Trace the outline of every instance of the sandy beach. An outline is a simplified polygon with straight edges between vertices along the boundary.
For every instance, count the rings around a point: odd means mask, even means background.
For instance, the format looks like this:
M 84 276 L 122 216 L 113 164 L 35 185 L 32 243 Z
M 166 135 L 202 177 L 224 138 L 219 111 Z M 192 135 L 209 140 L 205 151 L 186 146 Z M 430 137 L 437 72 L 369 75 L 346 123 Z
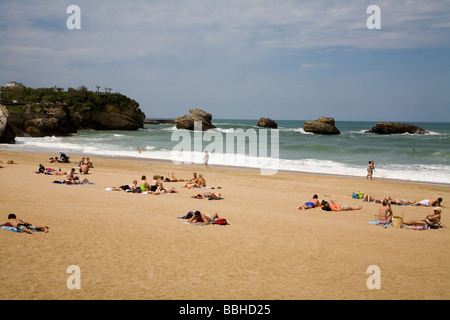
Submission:
M 449 253 L 450 235 L 448 227 L 422 231 L 369 224 L 377 213 L 379 205 L 351 198 L 353 192 L 361 191 L 379 198 L 385 195 L 417 201 L 442 197 L 442 225 L 448 226 L 450 187 L 443 186 L 382 180 L 367 181 L 365 177 L 353 178 L 306 174 L 286 173 L 264 176 L 253 170 L 187 165 L 90 157 L 95 167 L 85 176 L 93 185 L 65 185 L 53 183 L 65 176 L 36 174 L 39 164 L 68 172 L 83 155 L 69 154 L 72 164 L 50 164 L 47 159 L 54 154 L 0 151 L 0 161 L 14 160 L 14 164 L 1 163 L 0 181 L 1 224 L 11 212 L 27 222 L 49 226 L 50 233 L 39 232 L 32 235 L 1 230 L 2 256 L 0 264 L 0 299 L 166 299 L 198 300 L 247 299 L 258 300 L 351 299 L 450 299 Z M 224 199 L 218 200 L 192 199 L 192 195 L 210 190 L 197 190 L 182 188 L 183 182 L 164 183 L 166 187 L 175 187 L 178 193 L 162 195 L 148 195 L 105 191 L 107 187 L 125 185 L 145 174 L 149 179 L 156 174 L 166 176 L 166 172 L 173 172 L 177 178 L 191 179 L 193 172 L 202 173 L 209 187 L 215 187 Z M 295 209 L 306 202 L 314 194 L 327 201 L 334 199 L 341 204 L 363 207 L 360 211 L 327 212 L 317 208 L 304 211 Z M 214 225 L 200 226 L 186 225 L 180 217 L 192 210 L 218 214 L 230 223 L 226 226 Z M 432 208 L 412 206 L 393 206 L 394 215 L 404 215 L 405 220 L 422 219 L 432 212 Z M 373 265 L 380 267 L 381 289 L 368 289 L 367 280 L 371 275 L 366 270 Z M 66 271 L 72 265 L 79 266 L 81 289 L 68 289 L 67 280 L 72 274 Z

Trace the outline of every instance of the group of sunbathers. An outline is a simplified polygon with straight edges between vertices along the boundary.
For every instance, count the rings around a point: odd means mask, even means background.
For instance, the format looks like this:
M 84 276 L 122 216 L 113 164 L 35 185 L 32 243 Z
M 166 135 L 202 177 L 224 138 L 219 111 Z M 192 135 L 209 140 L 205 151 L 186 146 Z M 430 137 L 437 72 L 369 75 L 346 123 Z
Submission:
M 390 204 L 401 205 L 427 206 L 439 206 L 442 201 L 442 198 L 438 198 L 433 200 L 427 199 L 418 202 L 416 201 L 410 201 L 400 198 L 392 198 L 392 197 L 388 195 L 384 195 L 384 196 L 380 198 L 376 198 L 370 195 L 366 194 L 362 199 L 363 202 L 384 203 L 382 202 L 385 200 L 389 201 Z
M 434 213 L 427 216 L 424 220 L 403 221 L 404 226 L 421 226 L 426 229 L 434 227 L 435 225 L 439 225 L 441 210 L 440 205 L 443 200 L 440 198 L 433 200 L 426 199 L 416 203 L 416 201 L 412 202 L 402 199 L 391 198 L 390 196 L 386 195 L 379 199 L 377 199 L 369 195 L 365 195 L 362 200 L 364 202 L 369 202 L 380 203 L 381 205 L 378 210 L 378 214 L 376 216 L 377 223 L 387 225 L 392 222 L 393 214 L 391 204 L 412 204 L 418 206 L 427 206 L 425 207 L 433 206 Z M 297 210 L 301 209 L 304 210 L 310 209 L 318 207 L 322 207 L 322 210 L 329 211 L 337 211 L 360 210 L 363 206 L 351 206 L 338 204 L 334 200 L 330 200 L 330 202 L 324 200 L 320 201 L 317 194 L 316 194 L 301 206 L 297 207 Z
M 322 207 L 322 210 L 329 211 L 342 211 L 359 210 L 363 207 L 361 206 L 356 206 L 358 207 L 346 205 L 337 204 L 335 200 L 330 200 L 330 202 L 324 200 L 320 201 L 317 194 L 315 194 L 312 198 L 307 201 L 304 205 L 297 207 L 297 210 L 301 209 L 304 210 L 310 209 L 318 207 Z
M 146 175 L 142 175 L 140 182 L 133 180 L 129 185 L 123 185 L 119 187 L 112 187 L 105 189 L 108 191 L 123 191 L 135 193 L 150 194 L 156 195 L 172 193 L 179 193 L 174 187 L 166 188 L 164 187 L 163 182 L 164 178 L 159 175 L 154 175 L 151 183 L 148 183 Z

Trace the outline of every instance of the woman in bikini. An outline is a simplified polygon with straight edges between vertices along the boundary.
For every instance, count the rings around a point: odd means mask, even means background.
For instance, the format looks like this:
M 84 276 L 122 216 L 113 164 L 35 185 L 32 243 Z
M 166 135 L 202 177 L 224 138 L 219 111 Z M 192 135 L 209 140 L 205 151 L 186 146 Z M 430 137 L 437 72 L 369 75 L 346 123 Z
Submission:
M 393 213 L 390 203 L 390 201 L 386 199 L 384 199 L 381 206 L 379 208 L 378 215 L 376 216 L 379 222 L 383 224 L 388 224 L 390 223 L 392 219 Z
M 422 220 L 404 221 L 403 224 L 406 225 L 413 225 L 426 227 L 428 229 L 434 226 L 440 222 L 441 216 L 441 208 L 439 207 L 433 207 L 434 213 L 431 215 L 426 216 L 426 218 Z

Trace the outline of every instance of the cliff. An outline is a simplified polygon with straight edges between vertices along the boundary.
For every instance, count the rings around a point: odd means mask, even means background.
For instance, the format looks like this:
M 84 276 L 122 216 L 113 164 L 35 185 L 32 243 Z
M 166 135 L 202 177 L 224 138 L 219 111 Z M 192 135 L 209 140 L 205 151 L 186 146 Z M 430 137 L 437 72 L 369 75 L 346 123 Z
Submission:
M 86 87 L 82 86 L 77 89 L 69 88 L 67 92 L 53 88 L 46 88 L 34 89 L 25 87 L 15 88 L 2 87 L 2 99 L 9 112 L 8 122 L 15 130 L 18 135 L 42 136 L 51 135 L 64 135 L 76 132 L 80 129 L 111 130 L 136 130 L 143 127 L 145 115 L 139 108 L 139 103 L 121 94 L 115 93 L 103 93 L 88 91 Z

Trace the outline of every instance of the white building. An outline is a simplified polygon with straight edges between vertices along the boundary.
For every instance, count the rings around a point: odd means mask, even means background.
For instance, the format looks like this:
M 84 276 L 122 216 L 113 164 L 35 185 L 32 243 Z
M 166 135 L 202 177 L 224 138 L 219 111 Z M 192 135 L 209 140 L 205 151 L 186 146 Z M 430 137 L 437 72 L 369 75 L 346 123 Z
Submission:
M 23 87 L 23 85 L 24 84 L 13 81 L 11 81 L 7 83 L 6 86 L 7 87 Z

